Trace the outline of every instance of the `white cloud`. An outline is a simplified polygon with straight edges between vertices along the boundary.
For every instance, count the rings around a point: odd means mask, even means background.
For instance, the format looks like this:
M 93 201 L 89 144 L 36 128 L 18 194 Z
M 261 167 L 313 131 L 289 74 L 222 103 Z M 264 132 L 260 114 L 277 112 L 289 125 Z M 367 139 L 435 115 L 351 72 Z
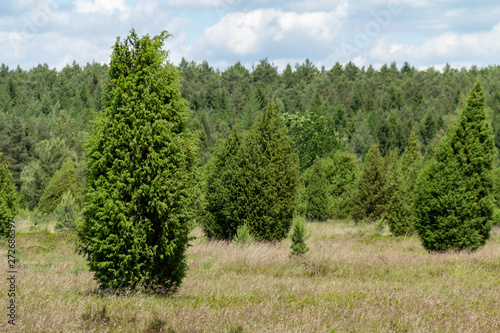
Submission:
M 307 0 L 305 1 L 294 1 L 287 3 L 287 8 L 291 9 L 291 10 L 299 12 L 310 11 L 323 11 L 336 10 L 340 9 L 346 11 L 347 11 L 349 4 L 347 0 Z
M 121 12 L 125 12 L 128 8 L 126 4 L 125 5 L 125 0 L 94 0 L 96 1 L 88 0 L 76 0 L 74 3 L 78 13 L 88 14 L 97 13 L 103 13 L 107 15 L 111 15 L 115 11 Z
M 429 65 L 443 62 L 480 63 L 484 63 L 484 61 L 494 61 L 495 57 L 500 53 L 500 45 L 497 40 L 500 40 L 500 22 L 491 31 L 485 32 L 461 34 L 453 33 L 445 33 L 430 39 L 421 45 L 391 43 L 385 38 L 379 40 L 372 50 L 369 51 L 370 58 L 379 61 L 384 61 L 388 62 L 394 60 L 403 61 L 407 60 L 411 62 L 428 64 Z
M 346 14 L 343 6 L 339 6 L 336 10 L 328 12 L 309 12 L 303 13 L 289 12 L 273 9 L 260 9 L 244 13 L 240 12 L 227 14 L 216 24 L 205 29 L 204 35 L 193 44 L 193 55 L 200 55 L 204 54 L 212 57 L 225 54 L 240 56 L 260 56 L 265 57 L 270 56 L 273 51 L 281 49 L 280 51 L 305 49 L 313 45 L 317 48 L 328 49 L 330 44 L 335 40 Z
M 226 9 L 234 8 L 243 4 L 243 0 L 167 0 L 168 7 L 181 8 L 194 8 L 198 9 L 203 8 Z

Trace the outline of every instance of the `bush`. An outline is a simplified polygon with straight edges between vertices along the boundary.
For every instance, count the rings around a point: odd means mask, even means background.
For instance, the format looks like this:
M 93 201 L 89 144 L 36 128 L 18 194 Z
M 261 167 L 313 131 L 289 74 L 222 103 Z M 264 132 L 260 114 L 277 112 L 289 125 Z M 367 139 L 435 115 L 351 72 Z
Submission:
M 386 186 L 385 190 L 387 199 L 385 216 L 393 235 L 398 236 L 411 235 L 415 232 L 413 212 L 414 200 L 413 194 L 415 183 L 417 177 L 420 169 L 421 158 L 420 149 L 420 144 L 413 129 L 408 140 L 408 144 L 400 160 L 394 159 L 387 168 L 386 182 Z

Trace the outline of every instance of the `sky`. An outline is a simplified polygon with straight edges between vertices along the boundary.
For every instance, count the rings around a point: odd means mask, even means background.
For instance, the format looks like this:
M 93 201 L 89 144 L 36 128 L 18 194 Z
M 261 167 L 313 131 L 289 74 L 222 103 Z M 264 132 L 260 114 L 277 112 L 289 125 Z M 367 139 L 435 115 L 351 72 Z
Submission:
M 198 62 L 206 60 L 212 67 L 223 70 L 239 61 L 249 69 L 263 59 L 267 59 L 282 71 L 288 63 L 293 66 L 308 59 L 317 67 L 329 69 L 337 62 L 344 64 L 352 60 L 359 67 L 372 65 L 376 68 L 395 61 L 399 68 L 407 61 L 418 69 L 433 67 L 440 70 L 447 62 L 454 68 L 495 65 L 500 64 L 500 0 L 467 1 L 463 0 L 275 0 L 18 0 L 0 2 L 0 61 L 13 69 L 20 65 L 25 71 L 45 62 L 51 68 L 60 69 L 74 61 L 81 65 L 94 62 L 109 63 L 110 54 L 117 37 L 125 38 L 132 28 L 140 35 L 156 35 L 165 29 L 172 35 L 165 43 L 165 49 L 169 51 L 169 61 L 177 65 L 183 59 Z

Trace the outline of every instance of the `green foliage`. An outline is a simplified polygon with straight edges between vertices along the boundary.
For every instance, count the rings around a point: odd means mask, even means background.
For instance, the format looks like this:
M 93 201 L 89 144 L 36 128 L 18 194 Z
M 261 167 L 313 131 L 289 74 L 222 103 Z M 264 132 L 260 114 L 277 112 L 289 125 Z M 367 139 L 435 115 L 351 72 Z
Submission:
M 297 216 L 294 220 L 292 228 L 293 232 L 292 231 L 291 238 L 292 243 L 291 246 L 292 252 L 289 254 L 294 255 L 301 256 L 308 252 L 310 248 L 306 244 L 306 240 L 311 236 L 307 234 L 306 227 L 305 219 L 303 217 Z
M 12 174 L 9 168 L 9 164 L 8 160 L 0 160 L 0 237 L 5 237 L 8 233 L 10 229 L 10 223 L 16 214 L 17 208 L 17 195 L 12 179 Z M 0 152 L 0 158 L 3 156 Z
M 166 63 L 167 53 L 162 50 L 164 40 L 170 36 L 166 31 L 152 38 L 148 34 L 140 39 L 133 29 L 123 42 L 118 38 L 113 50 L 109 72 L 110 80 L 106 86 L 103 102 L 105 107 L 95 124 L 93 132 L 86 144 L 87 166 L 87 182 L 83 225 L 78 229 L 79 249 L 87 256 L 90 268 L 102 288 L 164 288 L 174 291 L 180 284 L 187 269 L 185 253 L 192 218 L 194 167 L 196 163 L 192 136 L 187 127 L 188 108 L 179 91 L 179 74 L 170 64 Z
M 330 204 L 330 215 L 339 218 L 346 218 L 350 216 L 352 212 L 354 202 L 353 201 L 356 182 L 358 178 L 358 167 L 355 155 L 347 152 L 337 151 L 332 158 L 326 158 L 324 161 L 324 167 L 329 190 Z
M 386 177 L 386 183 L 385 190 L 387 199 L 385 216 L 393 235 L 397 236 L 410 235 L 414 232 L 413 215 L 413 207 L 414 203 L 413 196 L 414 187 L 420 166 L 421 158 L 419 143 L 415 131 L 412 131 L 408 140 L 408 144 L 400 160 L 398 162 L 396 152 L 390 153 L 392 160 L 388 163 Z
M 298 182 L 298 159 L 279 113 L 280 111 L 278 104 L 272 100 L 264 109 L 260 117 L 246 137 L 242 151 L 246 164 L 243 170 L 244 192 L 247 201 L 245 206 L 246 216 L 245 220 L 248 222 L 254 236 L 258 239 L 274 241 L 287 237 L 291 224 L 295 207 Z
M 494 199 L 495 206 L 500 208 L 500 167 L 497 167 L 492 169 L 491 173 L 492 185 L 492 190 L 491 192 L 492 196 L 493 201 Z
M 385 168 L 384 161 L 377 146 L 373 145 L 366 154 L 363 166 L 358 183 L 354 200 L 353 217 L 356 220 L 369 220 L 374 221 L 382 217 L 384 212 L 385 200 L 384 190 L 385 184 Z
M 244 223 L 246 224 L 239 225 L 233 238 L 233 241 L 235 244 L 242 245 L 250 243 L 254 241 L 254 238 L 252 234 L 249 226 L 248 223 Z
M 81 218 L 80 210 L 76 201 L 73 195 L 69 189 L 68 191 L 64 193 L 59 204 L 56 208 L 54 212 L 55 217 L 57 222 L 54 228 L 58 231 L 66 231 L 75 232 L 77 224 Z
M 293 141 L 295 148 L 299 154 L 300 166 L 300 170 L 305 170 L 313 164 L 316 156 L 324 157 L 339 148 L 341 144 L 333 128 L 324 117 L 311 112 L 307 112 L 303 115 L 299 114 L 292 114 L 284 113 L 282 116 L 284 122 Z
M 75 160 L 76 156 L 75 152 L 69 149 L 64 139 L 57 137 L 56 138 L 43 140 L 36 144 L 34 152 L 37 158 L 30 162 L 23 170 L 20 177 L 21 183 L 21 193 L 28 207 L 32 209 L 38 205 L 41 198 L 49 183 L 53 177 L 56 171 L 61 169 L 64 163 L 69 159 Z M 65 192 L 66 188 L 60 190 L 59 196 Z M 58 201 L 57 199 L 51 210 L 57 205 Z
M 279 106 L 273 101 L 266 106 L 257 122 L 251 129 L 245 138 L 241 139 L 237 132 L 233 131 L 229 137 L 217 145 L 213 155 L 207 167 L 206 184 L 206 204 L 202 219 L 203 228 L 206 236 L 210 238 L 229 239 L 234 236 L 239 226 L 247 224 L 255 238 L 263 240 L 279 240 L 285 238 L 289 230 L 295 207 L 296 194 L 298 182 L 298 166 L 296 154 L 279 115 Z
M 53 212 L 59 204 L 65 192 L 70 191 L 74 197 L 78 197 L 76 178 L 76 172 L 74 160 L 69 160 L 65 162 L 60 170 L 56 171 L 50 181 L 42 195 L 39 202 L 38 209 L 42 214 L 49 214 Z
M 311 167 L 311 169 L 308 173 L 309 179 L 307 183 L 306 196 L 306 217 L 309 218 L 319 220 L 325 220 L 330 217 L 329 206 L 329 199 L 328 186 L 322 160 L 317 156 L 314 163 Z
M 224 140 L 220 140 L 216 146 L 213 154 L 206 168 L 205 197 L 206 205 L 202 215 L 202 226 L 205 234 L 208 238 L 231 239 L 235 234 L 239 226 L 244 224 L 247 215 L 244 191 L 246 183 L 243 178 L 245 165 L 245 161 L 242 157 L 242 139 L 236 130 L 233 130 L 228 138 Z
M 484 96 L 481 84 L 477 81 L 473 87 L 456 125 L 452 127 L 446 137 L 440 142 L 434 159 L 426 166 L 418 179 L 415 189 L 415 225 L 423 245 L 427 249 L 431 251 L 443 251 L 451 249 L 464 250 L 462 249 L 474 250 L 482 246 L 489 237 L 489 233 L 491 228 L 492 206 L 490 195 L 492 185 L 490 175 L 491 166 L 493 157 L 493 136 L 485 117 L 484 106 Z

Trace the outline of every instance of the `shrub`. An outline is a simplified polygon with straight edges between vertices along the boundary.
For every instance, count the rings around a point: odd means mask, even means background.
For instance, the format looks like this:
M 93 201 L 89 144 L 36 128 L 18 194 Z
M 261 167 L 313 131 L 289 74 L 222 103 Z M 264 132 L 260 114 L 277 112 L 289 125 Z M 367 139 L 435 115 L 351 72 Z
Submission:
M 287 130 L 281 120 L 279 106 L 275 101 L 271 101 L 264 109 L 258 120 L 249 132 L 245 139 L 242 151 L 244 160 L 247 161 L 242 175 L 245 183 L 243 192 L 246 197 L 246 217 L 253 234 L 257 239 L 273 241 L 286 238 L 289 232 L 295 208 L 299 173 L 298 162 L 298 157 L 292 146 L 291 140 L 287 134 Z

